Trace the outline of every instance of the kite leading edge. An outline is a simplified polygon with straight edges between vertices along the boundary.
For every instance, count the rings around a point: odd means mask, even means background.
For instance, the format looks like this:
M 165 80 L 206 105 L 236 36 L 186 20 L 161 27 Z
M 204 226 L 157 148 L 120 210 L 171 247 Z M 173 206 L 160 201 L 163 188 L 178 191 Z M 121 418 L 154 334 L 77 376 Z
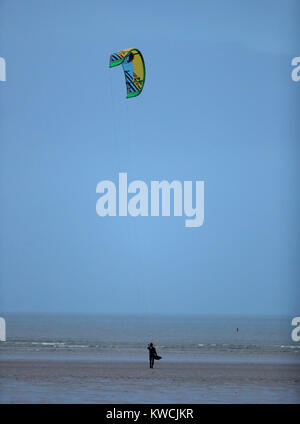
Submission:
M 138 96 L 142 91 L 145 81 L 145 65 L 143 57 L 141 53 L 138 49 L 134 48 L 129 48 L 113 54 L 110 57 L 109 67 L 114 67 L 122 64 L 123 70 L 125 75 L 125 79 L 127 91 L 127 98 Z

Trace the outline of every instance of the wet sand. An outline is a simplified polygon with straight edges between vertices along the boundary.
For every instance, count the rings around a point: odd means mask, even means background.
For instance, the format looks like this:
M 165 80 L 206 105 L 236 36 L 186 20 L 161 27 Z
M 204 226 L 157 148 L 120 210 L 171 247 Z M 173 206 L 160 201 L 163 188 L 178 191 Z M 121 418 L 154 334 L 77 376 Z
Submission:
M 164 361 L 156 362 L 154 369 L 149 369 L 147 363 L 130 361 L 32 360 L 13 360 L 0 360 L 0 403 L 300 403 L 300 365 L 294 364 L 219 363 L 171 362 Z

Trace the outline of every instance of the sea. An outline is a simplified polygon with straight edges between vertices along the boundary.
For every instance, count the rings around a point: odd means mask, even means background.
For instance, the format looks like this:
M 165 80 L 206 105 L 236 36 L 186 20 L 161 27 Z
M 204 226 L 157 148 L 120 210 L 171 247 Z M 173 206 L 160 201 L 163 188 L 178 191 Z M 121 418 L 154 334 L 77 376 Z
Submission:
M 0 342 L 0 359 L 62 359 L 142 361 L 148 360 L 147 344 L 151 342 L 155 344 L 158 354 L 168 361 L 239 362 L 278 363 L 300 363 L 300 342 L 293 342 L 291 335 L 293 328 L 291 322 L 293 317 L 285 316 L 260 316 L 174 315 L 96 315 L 73 314 L 66 315 L 34 314 L 2 314 L 6 321 L 6 342 Z

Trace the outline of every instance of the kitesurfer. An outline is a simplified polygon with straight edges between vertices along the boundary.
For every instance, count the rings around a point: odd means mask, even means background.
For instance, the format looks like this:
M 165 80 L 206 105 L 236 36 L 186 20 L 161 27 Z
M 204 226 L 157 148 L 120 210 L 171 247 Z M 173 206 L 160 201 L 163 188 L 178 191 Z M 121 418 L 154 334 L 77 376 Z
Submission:
M 152 343 L 150 343 L 147 348 L 149 350 L 149 354 L 150 368 L 153 368 L 155 358 L 157 360 L 161 359 L 161 357 L 157 355 L 156 349 L 154 344 Z

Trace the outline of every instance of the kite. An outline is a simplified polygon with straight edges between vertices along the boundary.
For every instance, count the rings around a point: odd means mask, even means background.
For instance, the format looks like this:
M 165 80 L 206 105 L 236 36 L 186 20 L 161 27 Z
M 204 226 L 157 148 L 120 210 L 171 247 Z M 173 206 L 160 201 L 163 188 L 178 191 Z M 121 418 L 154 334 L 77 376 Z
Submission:
M 121 51 L 117 53 L 112 54 L 110 57 L 109 67 L 114 67 L 122 64 L 123 70 L 125 75 L 125 79 L 127 91 L 127 98 L 138 96 L 142 91 L 145 81 L 145 65 L 143 57 L 141 53 L 138 49 L 134 48 L 129 48 Z

